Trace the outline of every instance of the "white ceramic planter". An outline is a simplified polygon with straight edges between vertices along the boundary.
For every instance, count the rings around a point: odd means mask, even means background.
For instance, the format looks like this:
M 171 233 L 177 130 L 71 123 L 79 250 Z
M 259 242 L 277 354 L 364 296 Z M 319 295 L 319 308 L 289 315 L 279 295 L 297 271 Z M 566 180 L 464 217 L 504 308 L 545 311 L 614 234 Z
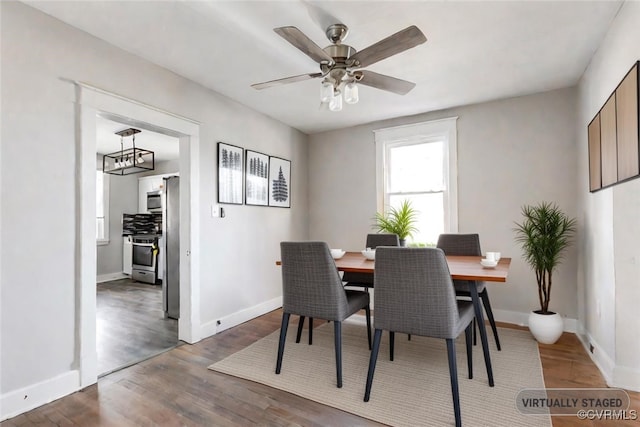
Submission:
M 539 314 L 532 311 L 530 314 L 528 322 L 528 326 L 533 336 L 539 343 L 548 344 L 552 344 L 556 342 L 562 334 L 563 330 L 563 319 L 558 313 L 548 314 Z

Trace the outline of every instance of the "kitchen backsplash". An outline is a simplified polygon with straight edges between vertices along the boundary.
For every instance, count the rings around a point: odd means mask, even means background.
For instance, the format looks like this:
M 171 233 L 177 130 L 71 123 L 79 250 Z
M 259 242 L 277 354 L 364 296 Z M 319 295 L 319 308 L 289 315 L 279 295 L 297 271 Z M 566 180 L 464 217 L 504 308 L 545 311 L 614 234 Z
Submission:
M 155 213 L 145 214 L 139 213 L 137 214 L 123 214 L 123 236 L 134 235 L 157 234 L 162 234 L 162 213 Z

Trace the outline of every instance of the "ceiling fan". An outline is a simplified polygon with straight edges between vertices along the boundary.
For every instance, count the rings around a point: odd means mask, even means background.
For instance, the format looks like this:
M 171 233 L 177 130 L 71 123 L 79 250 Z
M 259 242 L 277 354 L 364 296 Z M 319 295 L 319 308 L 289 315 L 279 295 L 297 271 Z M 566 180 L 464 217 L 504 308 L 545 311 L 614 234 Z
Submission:
M 343 24 L 332 24 L 326 30 L 326 35 L 332 44 L 324 48 L 320 47 L 296 27 L 290 26 L 275 28 L 275 32 L 319 64 L 321 72 L 298 75 L 251 85 L 254 89 L 263 89 L 275 86 L 297 82 L 315 78 L 324 78 L 321 90 L 321 102 L 326 103 L 334 102 L 339 99 L 340 107 L 335 110 L 341 109 L 341 99 L 340 94 L 344 90 L 345 102 L 353 103 L 357 102 L 357 83 L 402 95 L 406 94 L 415 87 L 415 83 L 389 76 L 362 69 L 382 60 L 412 48 L 427 41 L 426 36 L 415 26 L 410 26 L 358 52 L 352 47 L 342 43 L 349 31 L 348 27 Z

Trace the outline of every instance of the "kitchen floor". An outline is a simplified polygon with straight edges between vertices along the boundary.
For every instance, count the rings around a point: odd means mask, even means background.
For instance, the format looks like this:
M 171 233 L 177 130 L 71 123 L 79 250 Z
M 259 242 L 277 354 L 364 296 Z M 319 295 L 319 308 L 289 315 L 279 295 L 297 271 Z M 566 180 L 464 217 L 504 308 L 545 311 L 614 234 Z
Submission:
M 179 345 L 178 334 L 178 320 L 165 318 L 162 306 L 162 286 L 136 282 L 129 278 L 97 284 L 97 339 L 98 373 L 102 376 L 147 359 Z

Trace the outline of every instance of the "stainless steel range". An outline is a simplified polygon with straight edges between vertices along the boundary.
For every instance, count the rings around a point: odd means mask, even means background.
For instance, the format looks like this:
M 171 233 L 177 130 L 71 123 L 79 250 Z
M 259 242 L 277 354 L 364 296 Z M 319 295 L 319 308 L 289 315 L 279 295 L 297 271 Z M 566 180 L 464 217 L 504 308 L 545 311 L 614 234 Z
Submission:
M 132 279 L 147 283 L 156 284 L 157 278 L 157 271 L 158 267 L 157 262 L 159 249 L 158 244 L 158 236 L 154 235 L 134 235 L 132 238 Z

